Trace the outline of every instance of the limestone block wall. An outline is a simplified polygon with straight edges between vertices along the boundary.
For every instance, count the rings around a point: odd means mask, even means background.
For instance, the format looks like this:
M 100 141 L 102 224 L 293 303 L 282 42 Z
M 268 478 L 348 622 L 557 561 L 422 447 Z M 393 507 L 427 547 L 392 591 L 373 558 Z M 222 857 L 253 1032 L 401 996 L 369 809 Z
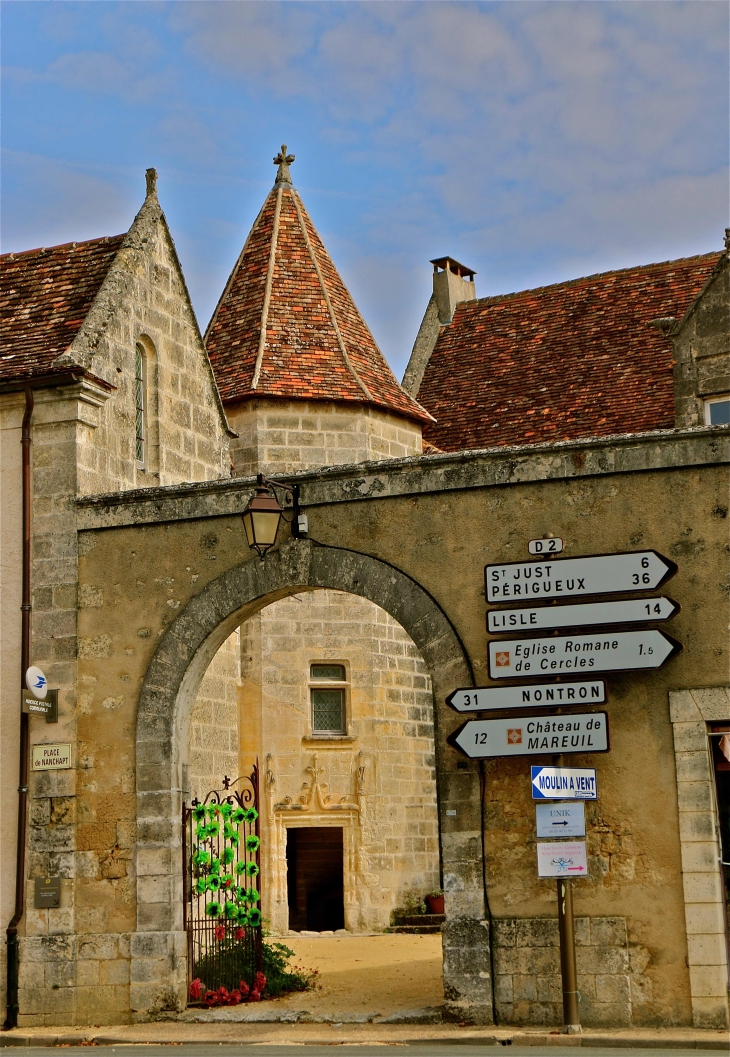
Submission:
M 230 442 L 234 476 L 246 476 L 261 472 L 266 474 L 416 455 L 422 452 L 421 426 L 417 423 L 361 404 L 352 405 L 320 402 L 258 400 L 230 407 L 227 411 L 231 428 L 239 435 Z
M 728 333 L 728 318 L 730 314 L 730 268 L 727 255 L 719 271 L 711 281 L 700 302 L 692 308 L 677 335 L 673 337 L 674 359 L 674 380 L 676 411 L 676 424 L 679 427 L 704 425 L 704 398 L 730 393 L 730 341 Z
M 527 1025 L 560 1025 L 563 1019 L 558 923 L 556 918 L 496 919 L 493 928 L 495 979 L 495 1002 L 500 1023 Z M 581 917 L 575 919 L 576 954 L 581 1023 L 587 1027 L 611 1027 L 630 1026 L 633 1021 L 633 1005 L 644 992 L 647 982 L 642 973 L 649 953 L 628 940 L 626 920 L 622 917 Z
M 220 789 L 224 774 L 233 780 L 238 777 L 239 752 L 237 696 L 240 674 L 240 649 L 238 630 L 226 640 L 213 659 L 201 683 L 190 722 L 188 769 L 189 787 L 185 791 L 189 798 L 203 799 L 213 789 Z
M 115 696 L 98 695 L 94 677 L 76 681 L 78 660 L 111 658 L 111 642 L 103 633 L 77 638 L 77 610 L 99 610 L 114 582 L 114 568 L 107 568 L 99 582 L 78 588 L 75 495 L 156 485 L 215 479 L 228 474 L 227 427 L 167 228 L 156 198 L 147 199 L 69 352 L 59 360 L 83 364 L 106 384 L 86 380 L 60 389 L 36 390 L 32 426 L 32 661 L 42 667 L 51 685 L 59 690 L 59 723 L 51 726 L 37 717 L 30 717 L 31 744 L 68 741 L 74 745 L 74 769 L 51 775 L 31 775 L 26 911 L 22 924 L 20 998 L 21 1024 L 121 1021 L 129 1016 L 128 934 L 136 929 L 134 848 L 137 836 L 134 824 L 116 821 L 121 814 L 134 818 L 135 790 L 133 757 L 121 760 L 122 779 L 109 780 L 109 758 L 119 740 L 119 711 L 137 688 L 123 669 L 136 637 L 150 636 L 150 629 L 136 628 L 118 662 L 123 691 Z M 2 596 L 13 608 L 3 622 L 3 741 L 9 766 L 3 766 L 3 848 L 0 899 L 7 922 L 13 909 L 17 796 L 17 693 L 20 681 L 19 604 L 20 563 L 17 552 L 2 569 Z M 4 395 L 0 402 L 3 430 L 2 530 L 9 543 L 19 534 L 20 458 L 19 429 L 24 400 Z M 148 433 L 146 466 L 140 470 L 135 460 L 134 365 L 137 340 L 147 348 Z M 34 879 L 48 874 L 62 877 L 62 905 L 60 910 L 38 911 L 33 908 Z M 99 792 L 98 808 L 76 818 L 76 796 L 91 788 Z M 3 989 L 6 959 L 0 958 Z
M 258 758 L 262 768 L 263 910 L 276 931 L 288 929 L 286 878 L 286 829 L 290 826 L 340 825 L 344 831 L 345 861 L 345 923 L 350 930 L 379 929 L 390 925 L 390 913 L 411 892 L 422 895 L 439 887 L 438 830 L 433 733 L 433 706 L 430 680 L 418 651 L 406 633 L 384 610 L 361 598 L 335 591 L 316 591 L 275 602 L 241 627 L 241 770 Z M 330 660 L 344 665 L 347 673 L 347 733 L 342 736 L 315 736 L 311 725 L 309 679 L 311 663 Z

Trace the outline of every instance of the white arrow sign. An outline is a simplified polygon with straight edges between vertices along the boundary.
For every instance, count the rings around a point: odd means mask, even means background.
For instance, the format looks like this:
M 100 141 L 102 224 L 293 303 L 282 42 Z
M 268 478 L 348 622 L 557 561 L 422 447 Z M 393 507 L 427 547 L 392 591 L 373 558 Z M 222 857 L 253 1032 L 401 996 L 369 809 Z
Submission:
M 596 770 L 592 768 L 577 768 L 531 765 L 532 798 L 536 800 L 552 799 L 565 800 L 597 800 Z
M 585 837 L 585 809 L 583 801 L 574 803 L 539 803 L 535 804 L 536 812 L 536 830 L 538 838 L 546 838 Z
M 492 640 L 489 644 L 489 675 L 493 679 L 558 675 L 595 672 L 657 669 L 684 647 L 661 631 L 648 629 L 640 631 L 620 632 L 607 631 L 599 633 L 512 640 Z
M 458 713 L 556 705 L 574 705 L 601 704 L 606 701 L 606 684 L 602 679 L 592 681 L 500 687 L 484 687 L 457 689 L 447 697 L 446 703 Z
M 487 615 L 487 630 L 492 633 L 527 630 L 541 630 L 557 628 L 663 621 L 668 620 L 680 610 L 679 604 L 666 597 L 650 598 L 529 608 L 490 610 Z
M 611 554 L 589 557 L 485 566 L 486 600 L 490 603 L 506 600 L 533 600 L 572 596 L 643 591 L 655 589 L 677 572 L 677 565 L 654 551 L 641 551 L 619 554 Z
M 552 753 L 584 753 L 608 751 L 608 718 L 605 712 L 483 720 L 469 720 L 447 740 L 471 759 L 533 755 Z

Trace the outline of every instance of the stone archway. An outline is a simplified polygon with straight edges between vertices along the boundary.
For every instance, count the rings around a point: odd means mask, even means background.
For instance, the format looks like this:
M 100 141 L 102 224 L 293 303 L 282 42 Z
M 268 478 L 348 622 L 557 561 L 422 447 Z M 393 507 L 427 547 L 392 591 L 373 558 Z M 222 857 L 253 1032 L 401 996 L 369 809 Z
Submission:
M 137 1019 L 145 1019 L 153 1008 L 179 1008 L 185 1002 L 186 954 L 182 920 L 180 853 L 180 823 L 182 776 L 181 746 L 187 745 L 187 727 L 200 680 L 217 650 L 234 628 L 267 604 L 297 592 L 330 588 L 366 597 L 392 615 L 411 637 L 430 671 L 436 703 L 443 700 L 454 687 L 474 685 L 469 658 L 451 622 L 429 593 L 397 568 L 363 553 L 292 539 L 260 561 L 249 560 L 220 575 L 191 600 L 166 631 L 147 670 L 140 695 L 136 726 L 137 798 L 137 930 L 131 940 L 131 1006 Z M 444 989 L 456 1013 L 484 1023 L 492 1020 L 491 979 L 488 970 L 488 931 L 485 926 L 480 832 L 442 825 L 441 836 L 448 918 L 444 940 Z M 442 805 L 480 796 L 476 772 L 448 774 L 438 732 L 438 706 L 435 710 L 437 769 Z

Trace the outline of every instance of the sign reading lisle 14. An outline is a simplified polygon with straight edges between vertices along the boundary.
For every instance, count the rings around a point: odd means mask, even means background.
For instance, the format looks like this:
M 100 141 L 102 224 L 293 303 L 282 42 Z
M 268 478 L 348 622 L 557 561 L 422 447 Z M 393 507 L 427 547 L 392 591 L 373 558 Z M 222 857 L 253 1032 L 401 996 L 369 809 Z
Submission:
M 536 562 L 509 563 L 502 565 L 489 565 L 485 567 L 486 598 L 489 603 L 505 600 L 532 600 L 582 595 L 610 594 L 654 590 L 677 572 L 677 565 L 653 550 Z
M 492 640 L 489 644 L 489 675 L 493 679 L 546 675 L 574 674 L 578 672 L 623 671 L 646 669 L 657 669 L 682 650 L 682 645 L 662 632 L 654 629 L 640 631 L 612 632 L 513 640 Z
M 528 630 L 544 630 L 556 628 L 572 628 L 582 626 L 600 626 L 613 624 L 659 622 L 670 619 L 680 610 L 679 604 L 667 597 L 655 597 L 579 604 L 489 610 L 487 617 L 487 630 L 492 633 Z

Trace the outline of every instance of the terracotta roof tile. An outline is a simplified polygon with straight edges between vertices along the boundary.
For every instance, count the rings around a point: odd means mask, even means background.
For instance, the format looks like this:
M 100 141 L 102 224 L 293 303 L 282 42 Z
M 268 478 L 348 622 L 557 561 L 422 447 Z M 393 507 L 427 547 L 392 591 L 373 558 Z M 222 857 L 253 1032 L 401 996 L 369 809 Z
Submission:
M 344 285 L 298 195 L 289 184 L 272 189 L 252 229 L 207 330 L 205 342 L 224 404 L 254 397 L 331 400 L 371 404 L 422 422 L 430 418 L 398 384 Z M 262 341 L 262 320 L 266 328 Z
M 0 379 L 29 378 L 49 373 L 55 358 L 65 352 L 80 328 L 125 237 L 117 236 L 0 256 L 0 329 L 2 340 L 0 355 Z
M 670 317 L 680 320 L 722 257 L 719 252 L 700 256 L 617 271 L 500 297 L 485 298 L 457 305 L 451 325 L 442 327 L 418 392 L 418 400 L 437 420 L 424 429 L 424 439 L 447 451 L 673 428 L 675 420 L 671 341 L 649 321 Z

